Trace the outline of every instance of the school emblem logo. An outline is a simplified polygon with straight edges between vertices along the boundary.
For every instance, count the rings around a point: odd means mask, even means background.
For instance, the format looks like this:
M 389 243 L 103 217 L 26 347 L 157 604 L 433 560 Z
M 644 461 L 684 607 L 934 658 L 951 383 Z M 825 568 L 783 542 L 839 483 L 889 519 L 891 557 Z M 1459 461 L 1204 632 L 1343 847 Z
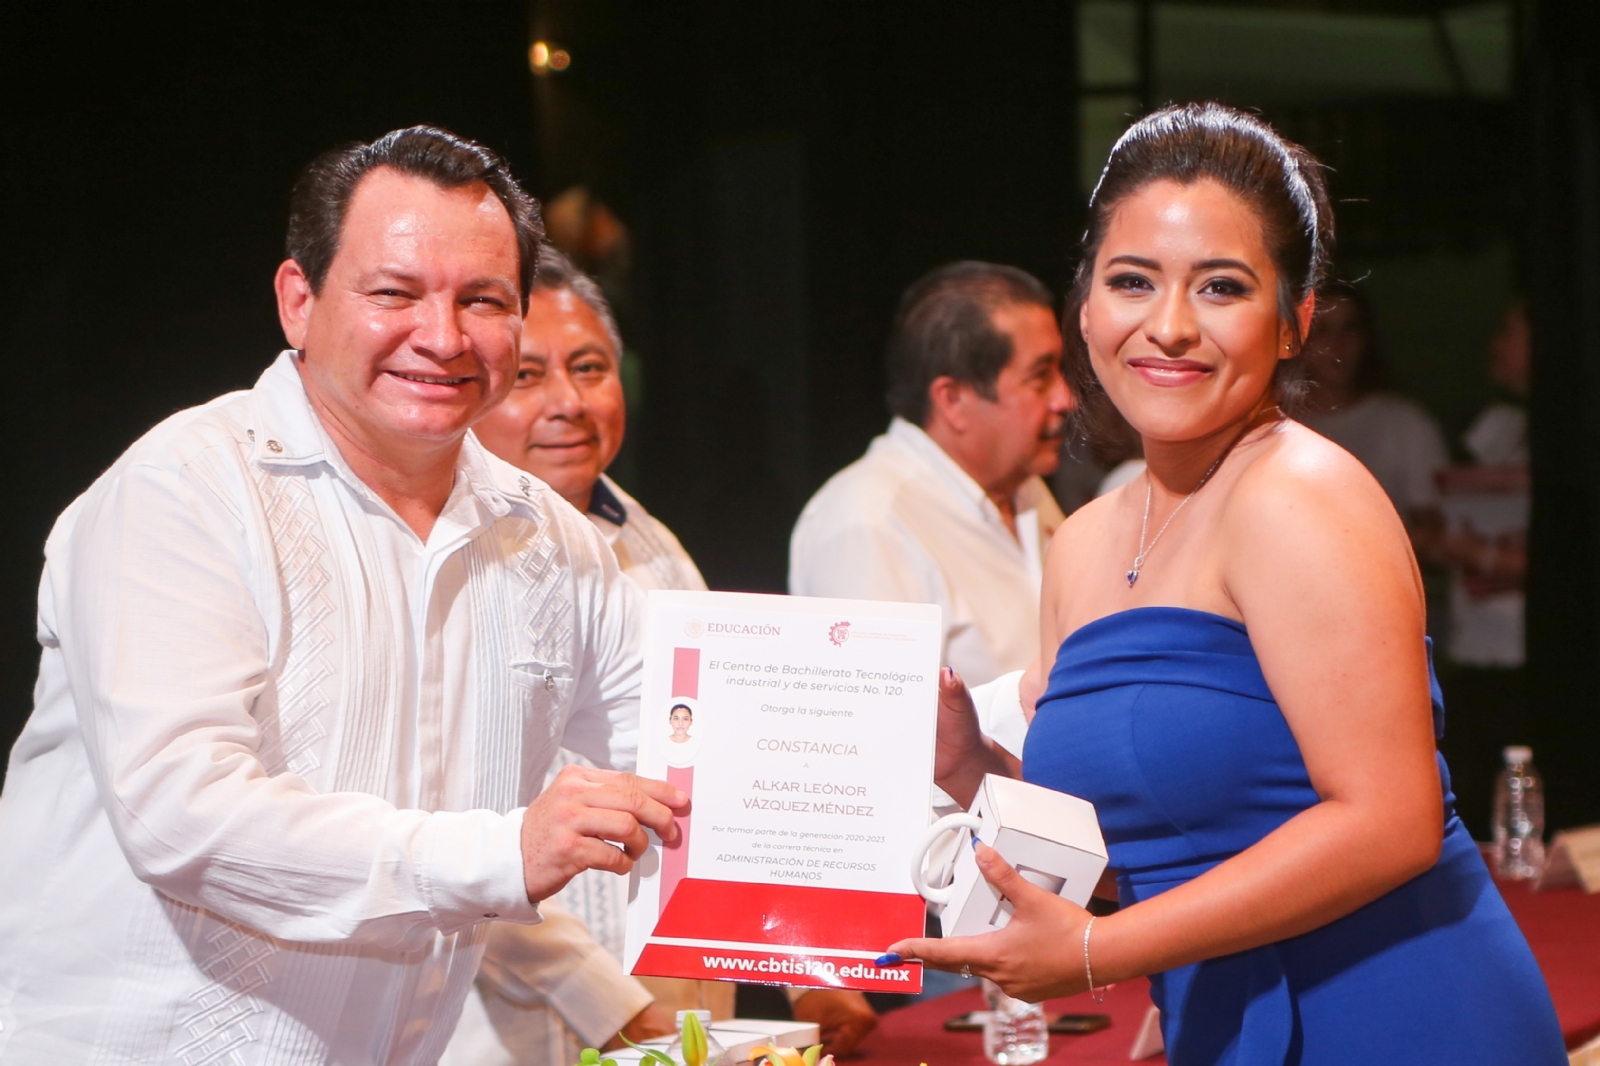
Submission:
M 849 621 L 842 621 L 831 625 L 828 635 L 832 644 L 836 646 L 843 646 L 849 638 L 849 632 L 851 624 Z

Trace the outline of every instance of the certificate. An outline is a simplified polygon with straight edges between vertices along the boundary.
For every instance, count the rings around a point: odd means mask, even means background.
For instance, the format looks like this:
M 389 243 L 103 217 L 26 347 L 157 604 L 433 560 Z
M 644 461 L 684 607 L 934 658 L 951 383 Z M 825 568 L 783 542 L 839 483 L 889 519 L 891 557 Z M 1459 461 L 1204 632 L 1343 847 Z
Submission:
M 633 974 L 901 992 L 921 991 L 920 966 L 876 967 L 872 961 L 893 941 L 923 934 L 925 904 L 910 881 L 911 852 L 929 825 L 941 639 L 940 610 L 933 605 L 726 593 L 651 591 L 647 600 L 639 774 L 667 780 L 692 797 L 688 814 L 678 820 L 682 840 L 670 849 L 653 840 L 631 876 L 624 964 Z

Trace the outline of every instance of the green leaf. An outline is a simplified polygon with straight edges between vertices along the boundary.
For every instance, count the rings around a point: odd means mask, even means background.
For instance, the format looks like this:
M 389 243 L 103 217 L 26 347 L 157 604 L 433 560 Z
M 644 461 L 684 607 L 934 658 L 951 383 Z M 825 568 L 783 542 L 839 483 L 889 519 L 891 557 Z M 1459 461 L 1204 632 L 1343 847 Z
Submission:
M 625 1035 L 618 1033 L 618 1038 L 635 1050 L 640 1051 L 646 1060 L 657 1062 L 665 1066 L 680 1066 L 673 1059 L 658 1050 L 646 1048 L 629 1040 Z
M 600 1059 L 600 1055 L 598 1050 L 594 1048 L 585 1048 L 580 1052 L 579 1066 L 598 1066 Z
M 803 1053 L 802 1058 L 806 1066 L 816 1066 L 821 1054 L 823 1045 L 818 1044 L 807 1048 Z

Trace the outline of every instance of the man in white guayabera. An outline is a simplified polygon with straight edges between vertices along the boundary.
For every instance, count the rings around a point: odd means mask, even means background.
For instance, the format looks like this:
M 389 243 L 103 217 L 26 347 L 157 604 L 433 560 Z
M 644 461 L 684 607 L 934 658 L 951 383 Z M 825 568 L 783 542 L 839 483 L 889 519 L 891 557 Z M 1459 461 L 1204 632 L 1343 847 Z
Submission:
M 537 209 L 493 153 L 442 131 L 418 127 L 321 156 L 292 194 L 287 258 L 275 278 L 280 317 L 290 345 L 251 388 L 174 416 L 142 438 L 60 517 L 47 544 L 37 626 L 43 653 L 35 709 L 12 753 L 0 810 L 0 1061 L 21 1066 L 93 1063 L 428 1064 L 438 1059 L 481 962 L 491 921 L 538 922 L 537 904 L 587 867 L 624 871 L 645 846 L 645 826 L 673 840 L 672 814 L 686 799 L 668 785 L 609 770 L 571 767 L 541 795 L 546 768 L 563 744 L 601 765 L 630 766 L 636 749 L 640 597 L 591 523 L 547 487 L 486 452 L 467 431 L 513 385 L 520 325 L 541 239 Z
M 901 299 L 888 347 L 890 425 L 861 458 L 831 478 L 806 505 L 792 533 L 788 584 L 792 594 L 934 603 L 943 609 L 943 659 L 972 687 L 1006 679 L 978 696 L 986 733 L 1019 756 L 1026 727 L 1016 696 L 1016 680 L 1038 655 L 1038 609 L 1044 551 L 1064 517 L 1041 477 L 1056 470 L 1072 400 L 1062 373 L 1063 343 L 1048 290 L 1031 275 L 1012 267 L 969 261 L 945 265 L 915 282 Z

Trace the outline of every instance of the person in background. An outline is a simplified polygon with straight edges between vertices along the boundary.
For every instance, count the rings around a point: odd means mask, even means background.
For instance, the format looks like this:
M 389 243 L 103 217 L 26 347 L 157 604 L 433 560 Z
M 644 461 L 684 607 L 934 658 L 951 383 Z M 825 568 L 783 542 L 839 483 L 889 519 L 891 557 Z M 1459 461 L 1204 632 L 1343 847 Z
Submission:
M 1039 654 L 1037 617 L 1044 552 L 1064 516 L 1043 480 L 1059 463 L 1072 398 L 1062 374 L 1062 341 L 1050 293 L 1035 277 L 1013 267 L 964 260 L 938 268 L 909 286 L 899 304 L 887 352 L 891 424 L 860 459 L 832 477 L 805 506 L 791 537 L 789 584 L 791 594 L 939 604 L 944 624 L 942 659 L 975 682 L 984 732 L 1019 758 L 1028 725 L 1019 691 L 1022 672 Z M 922 996 L 937 995 L 972 982 L 929 971 Z M 928 857 L 931 871 L 946 866 L 953 858 L 954 836 Z M 936 816 L 961 808 L 936 787 L 929 798 Z
M 1526 567 L 1526 479 L 1528 454 L 1526 401 L 1531 367 L 1531 334 L 1524 307 L 1518 302 L 1507 309 L 1490 344 L 1490 379 L 1506 396 L 1483 409 L 1461 439 L 1480 473 L 1502 482 L 1519 501 L 1521 524 L 1492 533 L 1466 522 L 1452 522 L 1444 535 L 1443 554 L 1452 571 L 1450 655 L 1455 662 L 1478 666 L 1513 668 L 1523 665 L 1523 583 Z
M 977 686 L 1025 669 L 1039 653 L 1037 618 L 1043 554 L 1063 517 L 1041 476 L 1056 470 L 1072 400 L 1062 374 L 1062 341 L 1050 293 L 1035 277 L 1013 267 L 964 260 L 938 268 L 911 285 L 900 301 L 887 352 L 891 424 L 860 459 L 829 479 L 805 506 L 792 534 L 788 583 L 791 594 L 935 603 L 943 609 L 943 660 Z M 1018 754 L 1027 725 L 1019 711 L 987 723 L 986 732 Z M 992 705 L 1016 709 L 1015 695 Z
M 1532 337 L 1526 306 L 1520 299 L 1506 308 L 1499 326 L 1490 343 L 1490 380 L 1504 393 L 1504 398 L 1491 404 L 1482 411 L 1464 434 L 1463 443 L 1478 464 L 1488 466 L 1525 465 L 1528 461 L 1528 426 L 1526 405 L 1530 388 Z
M 1391 390 L 1370 306 L 1362 290 L 1344 281 L 1325 283 L 1303 356 L 1303 369 L 1309 386 L 1299 421 L 1353 454 L 1375 477 L 1396 508 L 1422 552 L 1438 526 L 1439 492 L 1434 475 L 1449 464 L 1449 450 L 1438 422 L 1419 405 Z
M 1441 679 L 1451 706 L 1450 723 L 1440 747 L 1457 770 L 1459 799 L 1464 819 L 1480 840 L 1489 838 L 1493 783 L 1501 765 L 1501 751 L 1506 745 L 1527 743 L 1530 723 L 1525 671 L 1524 620 L 1529 495 L 1526 397 L 1529 389 L 1531 338 L 1525 307 L 1519 301 L 1507 308 L 1490 343 L 1489 377 L 1505 397 L 1484 408 L 1463 435 L 1463 444 L 1475 464 L 1451 469 L 1442 476 L 1444 513 L 1437 554 L 1450 573 L 1449 624 L 1445 646 L 1448 668 Z
M 479 441 L 492 452 L 541 479 L 586 516 L 614 551 L 624 574 L 645 589 L 706 590 L 706 583 L 675 535 L 604 473 L 622 446 L 626 427 L 625 398 L 619 371 L 621 340 L 612 311 L 598 285 L 555 248 L 545 246 L 523 323 L 520 364 L 510 396 L 475 427 Z M 494 963 L 483 969 L 441 1066 L 571 1066 L 584 1046 L 620 1048 L 620 1035 L 636 1042 L 674 1031 L 676 1010 L 707 1009 L 719 1020 L 733 1016 L 734 983 L 629 977 L 620 966 L 628 885 L 623 878 L 579 875 L 544 910 L 545 922 L 538 926 L 493 925 Z M 859 992 L 808 989 L 791 997 L 797 1019 L 817 1022 L 835 1053 L 846 1053 L 876 1025 L 876 1016 Z M 587 764 L 583 756 L 563 748 L 556 765 Z

